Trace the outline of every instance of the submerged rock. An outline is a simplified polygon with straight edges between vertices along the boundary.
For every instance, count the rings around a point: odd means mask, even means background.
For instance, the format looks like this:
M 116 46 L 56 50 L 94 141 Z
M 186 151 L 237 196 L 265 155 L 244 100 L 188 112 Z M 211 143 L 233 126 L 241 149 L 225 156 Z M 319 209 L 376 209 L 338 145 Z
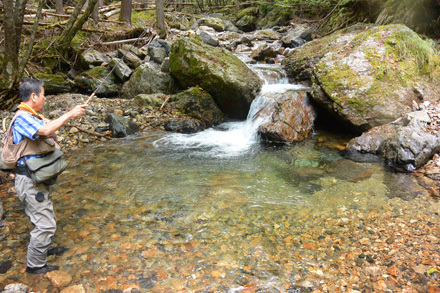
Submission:
M 191 37 L 175 41 L 172 46 L 170 58 L 170 68 L 171 74 L 177 78 L 183 86 L 188 87 L 199 86 L 212 95 L 220 109 L 231 118 L 243 119 L 247 116 L 251 103 L 259 91 L 262 83 L 259 77 L 239 59 L 227 50 L 221 48 L 209 46 L 205 44 L 197 37 Z

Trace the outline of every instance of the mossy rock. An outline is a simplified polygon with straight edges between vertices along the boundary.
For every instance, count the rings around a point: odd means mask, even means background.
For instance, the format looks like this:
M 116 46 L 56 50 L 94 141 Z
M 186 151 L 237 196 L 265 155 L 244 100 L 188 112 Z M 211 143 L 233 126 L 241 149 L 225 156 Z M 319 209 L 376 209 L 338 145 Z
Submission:
M 218 124 L 223 121 L 224 117 L 222 112 L 217 106 L 214 100 L 210 94 L 201 89 L 197 87 L 194 87 L 176 95 L 175 94 L 173 105 L 178 111 L 182 113 L 192 117 L 203 122 L 205 127 L 207 127 Z
M 262 83 L 259 77 L 250 69 L 237 57 L 230 52 L 222 48 L 214 47 L 204 44 L 197 35 L 196 37 L 183 38 L 174 42 L 171 47 L 170 64 L 170 73 L 177 78 L 183 86 L 187 88 L 196 86 L 200 86 L 212 96 L 221 110 L 232 118 L 245 119 L 249 110 L 251 103 L 260 90 Z
M 164 94 L 141 94 L 134 97 L 134 100 L 136 104 L 145 108 L 150 109 L 161 107 L 161 106 L 164 102 L 166 98 Z
M 312 98 L 355 131 L 361 132 L 397 119 L 403 114 L 411 110 L 412 100 L 418 101 L 438 101 L 440 60 L 438 53 L 430 41 L 426 41 L 404 25 L 374 26 L 358 25 L 338 32 L 324 38 L 312 41 L 293 51 L 286 59 L 285 67 L 289 76 L 298 80 L 308 80 L 311 84 Z
M 42 73 L 37 73 L 36 72 L 35 77 L 41 80 L 45 83 L 44 89 L 46 94 L 53 94 L 70 92 L 72 89 L 73 83 L 65 74 L 61 73 L 54 74 Z
M 102 66 L 97 66 L 87 71 L 82 73 L 79 77 L 75 78 L 74 82 L 79 91 L 86 93 L 91 93 L 97 89 L 103 81 L 102 86 L 97 90 L 96 95 L 107 97 L 117 96 L 118 92 L 118 87 L 115 82 L 115 78 L 112 73 L 109 76 L 109 68 Z M 104 80 L 108 75 L 108 77 L 104 82 Z

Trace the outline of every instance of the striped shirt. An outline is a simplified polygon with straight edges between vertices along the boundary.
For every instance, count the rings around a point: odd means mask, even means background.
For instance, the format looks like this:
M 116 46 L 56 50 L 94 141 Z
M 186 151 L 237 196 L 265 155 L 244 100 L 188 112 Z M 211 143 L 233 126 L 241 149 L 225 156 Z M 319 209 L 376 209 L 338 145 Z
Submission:
M 13 139 L 14 145 L 22 141 L 26 138 L 33 140 L 37 139 L 40 136 L 36 134 L 39 128 L 41 128 L 44 124 L 43 120 L 39 120 L 31 115 L 24 114 L 17 117 L 14 123 L 12 130 L 13 135 Z M 30 156 L 24 156 L 24 159 L 27 160 L 31 158 L 41 157 L 41 155 L 32 155 Z M 24 165 L 24 162 L 22 158 L 20 158 L 17 163 L 19 165 Z

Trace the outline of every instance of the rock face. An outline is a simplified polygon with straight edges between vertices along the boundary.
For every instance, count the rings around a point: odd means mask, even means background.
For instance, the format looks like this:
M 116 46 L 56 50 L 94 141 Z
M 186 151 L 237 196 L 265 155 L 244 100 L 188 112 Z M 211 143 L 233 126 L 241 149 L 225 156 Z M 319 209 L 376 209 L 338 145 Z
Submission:
M 285 66 L 288 75 L 297 80 L 307 80 L 312 83 L 311 90 L 312 98 L 329 112 L 336 115 L 339 119 L 352 129 L 358 132 L 362 132 L 397 119 L 403 114 L 409 112 L 412 101 L 435 101 L 439 99 L 437 94 L 440 75 L 439 57 L 431 44 L 423 40 L 415 33 L 403 25 L 391 25 L 387 26 L 354 26 L 318 40 L 310 42 L 294 50 L 286 59 Z
M 201 121 L 207 127 L 218 124 L 224 120 L 223 114 L 217 106 L 214 100 L 210 95 L 199 88 L 194 87 L 176 95 L 174 98 L 176 100 L 172 105 L 181 112 Z
M 307 137 L 308 133 L 312 130 L 314 120 L 316 115 L 312 107 L 309 105 L 307 95 L 305 92 L 295 92 L 291 91 L 285 93 L 282 97 L 278 99 L 264 108 L 257 114 L 255 118 L 270 115 L 270 119 L 259 126 L 258 132 L 263 139 L 276 142 L 289 143 L 296 141 L 300 141 Z
M 184 87 L 188 87 L 199 86 L 209 93 L 215 100 L 220 109 L 231 118 L 245 119 L 249 110 L 251 104 L 261 87 L 261 81 L 258 76 L 245 65 L 242 61 L 225 49 L 210 46 L 205 44 L 197 37 L 191 37 L 178 40 L 174 42 L 171 48 L 170 63 L 170 73 L 177 78 Z

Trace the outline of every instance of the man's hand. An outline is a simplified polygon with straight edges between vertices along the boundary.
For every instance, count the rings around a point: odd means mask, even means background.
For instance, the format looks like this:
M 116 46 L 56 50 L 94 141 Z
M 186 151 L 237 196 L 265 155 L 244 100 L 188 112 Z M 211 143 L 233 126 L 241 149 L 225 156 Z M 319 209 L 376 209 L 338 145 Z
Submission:
M 78 105 L 73 108 L 68 112 L 70 112 L 71 118 L 75 118 L 79 117 L 83 115 L 85 111 L 85 107 L 89 106 L 87 105 L 89 104 L 81 104 L 83 105 Z
M 88 104 L 81 104 L 83 105 L 78 105 L 73 108 L 58 118 L 49 122 L 38 129 L 37 134 L 39 135 L 43 135 L 47 136 L 53 134 L 57 130 L 65 123 L 70 119 L 79 117 L 84 114 L 85 110 L 85 107 L 89 106 L 88 105 Z

